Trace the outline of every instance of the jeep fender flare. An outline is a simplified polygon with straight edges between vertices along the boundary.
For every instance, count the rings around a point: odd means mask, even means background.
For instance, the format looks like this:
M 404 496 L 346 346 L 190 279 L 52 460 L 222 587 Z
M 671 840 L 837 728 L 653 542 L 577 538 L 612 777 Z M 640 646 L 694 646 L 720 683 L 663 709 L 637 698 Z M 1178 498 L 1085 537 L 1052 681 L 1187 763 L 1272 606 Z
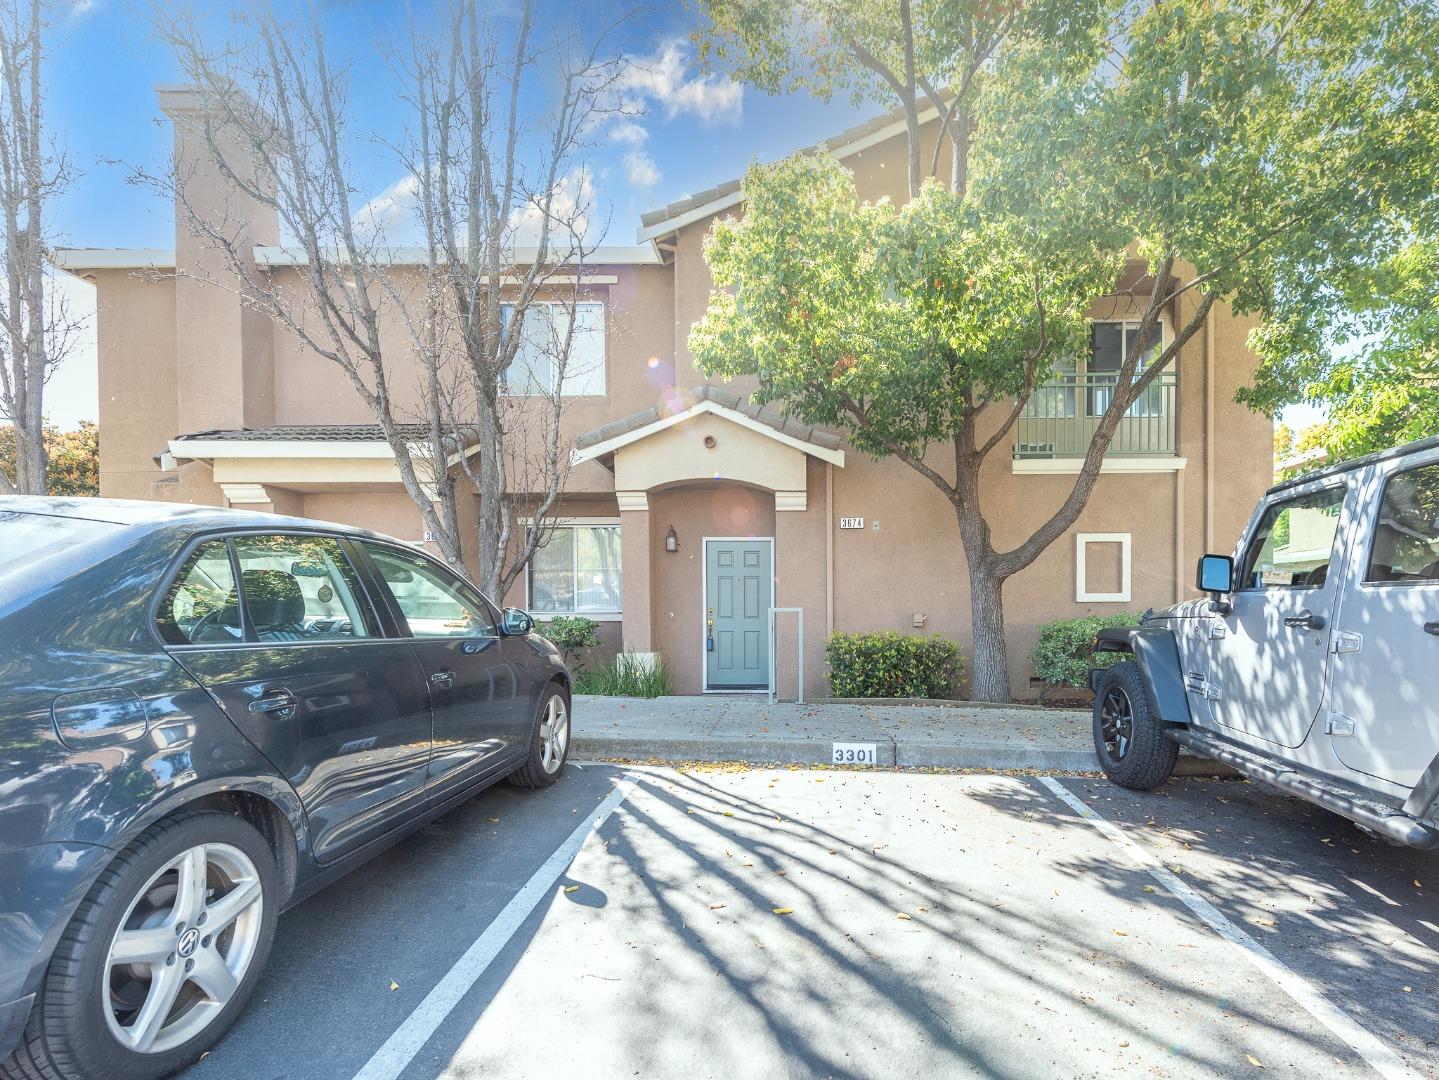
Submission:
M 1150 626 L 1101 628 L 1095 642 L 1095 652 L 1124 652 L 1132 655 L 1139 670 L 1153 714 L 1163 722 L 1188 725 L 1192 719 L 1187 698 L 1178 647 L 1173 632 L 1167 628 Z M 1095 690 L 1103 669 L 1092 669 L 1089 678 L 1091 690 Z

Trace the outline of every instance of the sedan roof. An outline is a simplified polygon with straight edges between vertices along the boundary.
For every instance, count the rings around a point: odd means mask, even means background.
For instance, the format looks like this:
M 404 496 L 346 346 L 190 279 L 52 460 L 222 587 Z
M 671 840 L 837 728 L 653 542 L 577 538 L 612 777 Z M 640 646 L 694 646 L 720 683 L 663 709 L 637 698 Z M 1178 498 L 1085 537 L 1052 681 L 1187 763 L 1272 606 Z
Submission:
M 235 527 L 307 528 L 324 527 L 347 533 L 380 535 L 352 527 L 303 518 L 193 504 L 80 497 L 0 496 L 0 511 L 23 513 L 96 521 L 131 527 L 176 527 L 192 529 Z

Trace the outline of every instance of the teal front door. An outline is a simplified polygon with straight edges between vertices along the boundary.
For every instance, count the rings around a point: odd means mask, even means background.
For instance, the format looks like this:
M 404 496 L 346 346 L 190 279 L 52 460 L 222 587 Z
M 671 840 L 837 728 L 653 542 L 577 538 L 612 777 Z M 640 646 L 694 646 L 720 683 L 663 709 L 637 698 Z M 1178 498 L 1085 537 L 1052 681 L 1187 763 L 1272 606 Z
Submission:
M 706 689 L 765 689 L 769 683 L 768 616 L 772 593 L 772 544 L 770 540 L 706 539 L 705 638 Z

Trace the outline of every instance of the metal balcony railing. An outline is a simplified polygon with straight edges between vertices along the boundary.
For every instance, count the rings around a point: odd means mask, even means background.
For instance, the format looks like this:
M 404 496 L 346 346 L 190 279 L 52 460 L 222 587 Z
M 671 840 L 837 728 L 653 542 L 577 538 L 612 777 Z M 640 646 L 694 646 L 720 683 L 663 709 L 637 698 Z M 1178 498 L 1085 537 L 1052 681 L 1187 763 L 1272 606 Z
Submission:
M 1115 393 L 1117 374 L 1087 374 L 1060 377 L 1036 388 L 1015 426 L 1014 458 L 1055 458 L 1084 456 L 1100 419 Z M 1123 416 L 1108 450 L 1108 455 L 1174 455 L 1176 445 L 1176 374 L 1164 372 L 1147 387 Z

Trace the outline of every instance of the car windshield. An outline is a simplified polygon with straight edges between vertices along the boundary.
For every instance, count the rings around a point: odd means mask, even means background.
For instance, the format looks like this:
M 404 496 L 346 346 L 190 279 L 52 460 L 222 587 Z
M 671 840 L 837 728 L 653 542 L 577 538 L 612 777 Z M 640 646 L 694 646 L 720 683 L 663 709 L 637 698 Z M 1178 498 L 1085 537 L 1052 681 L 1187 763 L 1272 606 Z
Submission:
M 0 510 L 0 577 L 38 563 L 74 546 L 88 542 L 115 528 L 113 524 L 80 518 L 43 515 Z

